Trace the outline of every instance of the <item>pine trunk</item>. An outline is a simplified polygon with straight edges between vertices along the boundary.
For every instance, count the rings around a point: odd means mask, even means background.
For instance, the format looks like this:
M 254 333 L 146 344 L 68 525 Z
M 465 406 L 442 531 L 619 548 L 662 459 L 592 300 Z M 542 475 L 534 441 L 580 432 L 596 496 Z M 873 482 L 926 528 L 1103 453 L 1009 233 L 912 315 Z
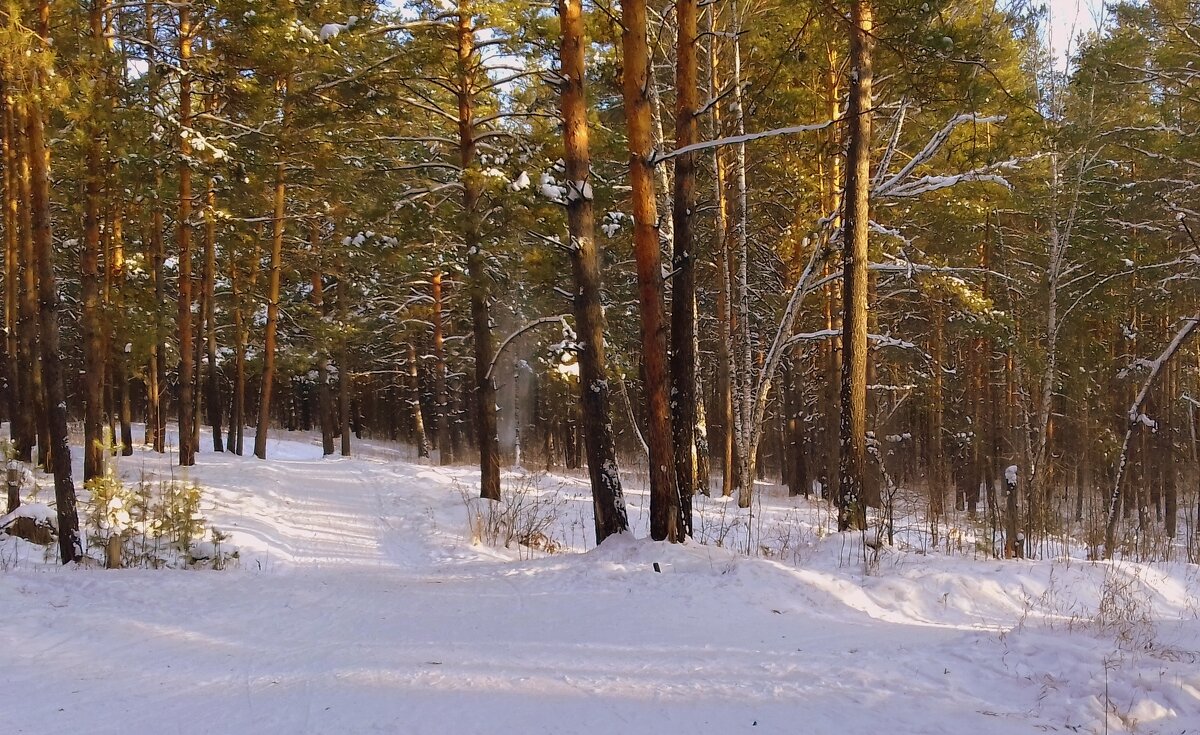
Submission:
M 433 343 L 435 366 L 435 386 L 437 410 L 435 431 L 440 465 L 448 465 L 454 463 L 454 450 L 451 433 L 449 397 L 447 391 L 447 382 L 443 327 L 443 303 L 442 298 L 443 276 L 442 271 L 436 270 L 431 280 L 432 299 Z
M 207 377 L 205 406 L 212 430 L 214 452 L 224 452 L 222 425 L 222 408 L 220 399 L 215 312 L 216 250 L 216 179 L 210 179 L 206 196 L 205 231 L 204 254 L 205 258 L 203 278 L 205 331 L 206 335 Z
M 684 534 L 692 534 L 692 497 L 696 491 L 696 367 L 694 233 L 693 223 L 696 204 L 696 153 L 684 153 L 675 157 L 674 192 L 672 214 L 674 241 L 672 266 L 671 333 L 670 367 L 672 391 L 671 402 L 676 479 Z M 676 0 L 677 42 L 675 125 L 675 149 L 681 149 L 697 142 L 698 70 L 697 56 L 698 0 Z
M 351 384 L 352 376 L 349 364 L 348 340 L 346 336 L 347 322 L 349 310 L 348 303 L 348 292 L 344 260 L 340 255 L 337 264 L 337 305 L 339 321 L 341 325 L 338 360 L 339 382 L 340 439 L 341 456 L 351 457 Z
M 480 491 L 481 497 L 500 500 L 500 464 L 496 408 L 496 387 L 489 374 L 495 351 L 490 319 L 490 283 L 480 230 L 480 203 L 482 184 L 477 167 L 474 110 L 475 83 L 480 64 L 472 23 L 470 0 L 460 0 L 458 8 L 457 42 L 458 62 L 458 87 L 457 91 L 460 165 L 462 171 L 464 240 L 466 251 L 475 358 L 476 425 L 480 457 L 481 476 Z
M 192 32 L 189 5 L 181 5 L 179 9 L 179 57 L 180 71 L 179 112 L 181 129 L 180 140 L 181 160 L 178 169 L 179 180 L 178 215 L 177 221 L 179 278 L 178 304 L 179 374 L 178 440 L 179 466 L 191 466 L 195 464 L 194 419 L 194 354 L 192 322 L 192 270 L 191 229 L 192 204 L 189 130 L 191 123 L 191 76 L 190 67 Z
M 20 250 L 19 229 L 20 225 L 17 162 L 20 145 L 15 118 L 15 106 L 7 85 L 0 86 L 0 102 L 3 106 L 3 145 L 2 156 L 4 193 L 3 206 L 4 240 L 4 282 L 5 378 L 7 411 L 10 424 L 10 437 L 15 448 L 21 444 L 20 437 L 26 436 L 28 429 L 21 423 L 24 416 L 22 404 L 26 402 L 23 370 L 18 340 L 20 271 Z
M 83 555 L 76 504 L 68 431 L 68 419 L 63 370 L 61 359 L 59 319 L 60 301 L 54 269 L 54 249 L 51 227 L 49 166 L 50 152 L 44 140 L 43 115 L 40 107 L 43 82 L 40 71 L 34 75 L 35 94 L 29 107 L 26 123 L 31 158 L 30 163 L 33 237 L 37 260 L 41 350 L 51 463 L 54 480 L 60 559 L 63 565 L 79 560 Z M 44 43 L 48 37 L 49 23 L 49 0 L 39 2 L 39 33 Z
M 103 424 L 104 402 L 103 398 L 105 350 L 101 297 L 102 280 L 100 223 L 102 203 L 102 191 L 105 168 L 103 159 L 102 134 L 97 119 L 101 112 L 89 116 L 86 156 L 84 221 L 84 235 L 81 262 L 81 324 L 84 373 L 82 381 L 84 408 L 83 482 L 104 475 L 105 448 Z M 92 0 L 89 16 L 91 33 L 90 42 L 91 59 L 100 75 L 103 63 L 105 41 L 103 18 L 104 0 Z
M 854 0 L 852 7 L 850 52 L 851 62 L 847 126 L 848 147 L 846 168 L 843 273 L 843 355 L 842 360 L 838 521 L 839 531 L 865 529 L 866 423 L 866 392 L 868 349 L 867 338 L 868 237 L 869 233 L 870 153 L 872 118 L 872 75 L 873 15 L 869 0 Z
M 658 218 L 654 192 L 650 103 L 647 93 L 650 83 L 645 0 L 626 0 L 622 4 L 624 66 L 622 83 L 628 136 L 634 224 L 634 253 L 637 264 L 647 423 L 646 437 L 649 451 L 651 507 L 651 537 L 656 540 L 682 541 L 686 530 L 675 480 L 670 403 L 670 378 L 667 368 L 667 346 L 661 263 L 657 229 Z
M 934 535 L 933 543 L 936 545 L 938 523 L 945 512 L 945 492 L 947 480 L 943 422 L 943 373 L 944 357 L 943 316 L 942 305 L 935 298 L 931 311 L 931 325 L 930 369 L 932 373 L 929 400 L 929 433 L 928 437 L 929 465 L 928 472 L 930 500 L 930 521 Z
M 234 336 L 236 344 L 229 433 L 227 443 L 230 451 L 239 456 L 244 454 L 245 399 L 245 372 L 246 352 L 248 344 L 248 329 L 245 324 L 241 275 L 236 253 L 231 249 L 229 255 L 229 270 L 233 300 L 232 313 Z M 255 242 L 255 252 L 257 255 L 257 236 Z
M 254 447 L 254 455 L 260 459 L 266 459 L 268 434 L 271 417 L 271 401 L 275 378 L 276 349 L 279 309 L 282 252 L 286 196 L 284 151 L 281 146 L 277 154 L 279 158 L 275 165 L 275 175 L 273 203 L 272 239 L 268 283 L 267 317 L 265 327 L 263 369 L 260 388 L 260 401 Z M 288 120 L 287 82 L 281 84 L 283 128 L 286 132 Z
M 39 456 L 44 453 L 48 442 L 46 431 L 44 404 L 45 395 L 41 361 L 38 357 L 39 309 L 38 305 L 37 258 L 34 240 L 32 212 L 33 206 L 32 167 L 33 151 L 27 131 L 30 124 L 31 106 L 26 102 L 18 102 L 16 118 L 19 144 L 17 173 L 19 196 L 22 205 L 19 210 L 19 226 L 20 297 L 18 326 L 19 336 L 19 364 L 23 375 L 21 383 L 25 390 L 18 419 L 21 429 L 16 439 L 15 452 L 20 461 L 28 463 L 33 461 L 33 446 L 37 443 Z
M 562 27 L 560 58 L 564 83 L 560 86 L 564 136 L 566 173 L 573 193 L 568 198 L 567 211 L 575 289 L 574 310 L 579 341 L 580 399 L 583 416 L 583 436 L 592 491 L 597 545 L 609 536 L 629 530 L 626 509 L 618 469 L 610 412 L 610 394 L 604 340 L 604 316 L 601 298 L 601 258 L 594 236 L 594 208 L 591 195 L 589 138 L 585 87 L 585 35 L 581 0 L 560 0 L 559 11 Z
M 322 435 L 323 457 L 334 454 L 334 420 L 329 379 L 327 337 L 323 332 L 316 347 L 316 361 L 319 423 Z M 324 300 L 324 277 L 319 261 L 319 228 L 315 220 L 310 226 L 310 245 L 319 262 L 312 276 L 312 286 L 311 301 L 317 315 L 323 322 L 326 312 Z
M 728 216 L 729 209 L 725 166 L 720 147 L 713 147 L 712 152 L 716 222 L 713 236 L 715 243 L 714 251 L 717 268 L 717 342 L 716 389 L 717 422 L 720 427 L 720 450 L 722 470 L 722 496 L 732 496 L 735 485 L 734 462 L 733 401 L 730 367 L 732 354 L 731 331 L 729 244 L 731 235 Z M 709 98 L 715 100 L 721 92 L 717 49 L 716 20 L 719 5 L 709 3 L 706 15 L 708 46 Z M 723 134 L 719 103 L 711 105 L 708 131 L 708 138 L 714 140 Z

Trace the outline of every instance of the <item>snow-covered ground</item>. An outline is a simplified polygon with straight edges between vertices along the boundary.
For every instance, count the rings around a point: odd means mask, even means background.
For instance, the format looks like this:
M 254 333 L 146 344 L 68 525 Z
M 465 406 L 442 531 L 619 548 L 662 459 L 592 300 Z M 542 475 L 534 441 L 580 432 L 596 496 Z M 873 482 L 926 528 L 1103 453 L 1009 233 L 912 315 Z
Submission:
M 467 511 L 474 471 L 417 464 L 406 450 L 360 441 L 354 459 L 323 458 L 312 436 L 286 433 L 271 443 L 268 462 L 204 452 L 185 476 L 205 486 L 204 514 L 240 548 L 240 563 L 224 571 L 64 569 L 44 562 L 42 548 L 9 539 L 0 542 L 0 726 L 6 733 L 288 733 L 906 733 L 1200 733 L 1200 568 L 1185 564 L 1091 563 L 1077 560 L 1001 561 L 977 555 L 884 550 L 865 563 L 861 536 L 827 534 L 829 509 L 821 503 L 772 495 L 755 504 L 753 516 L 722 499 L 700 499 L 696 532 L 715 543 L 670 546 L 621 536 L 590 550 L 591 518 L 586 483 L 574 477 L 506 475 L 506 493 L 520 497 L 529 526 L 560 553 L 472 543 Z M 119 466 L 128 479 L 184 472 L 141 448 Z M 645 536 L 647 497 L 630 491 L 630 514 L 639 538 Z

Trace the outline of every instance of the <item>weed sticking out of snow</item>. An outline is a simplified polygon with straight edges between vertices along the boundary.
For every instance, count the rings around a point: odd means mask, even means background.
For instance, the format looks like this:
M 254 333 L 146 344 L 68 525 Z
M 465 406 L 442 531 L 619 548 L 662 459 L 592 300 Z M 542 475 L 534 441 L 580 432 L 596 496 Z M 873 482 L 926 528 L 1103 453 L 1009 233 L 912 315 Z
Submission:
M 562 483 L 548 488 L 545 473 L 522 472 L 508 475 L 501 491 L 501 501 L 476 496 L 474 489 L 455 482 L 467 512 L 467 526 L 471 543 L 517 550 L 519 558 L 532 558 L 535 553 L 552 554 L 562 551 L 565 543 L 559 534 L 561 521 L 565 513 L 566 503 L 562 496 Z

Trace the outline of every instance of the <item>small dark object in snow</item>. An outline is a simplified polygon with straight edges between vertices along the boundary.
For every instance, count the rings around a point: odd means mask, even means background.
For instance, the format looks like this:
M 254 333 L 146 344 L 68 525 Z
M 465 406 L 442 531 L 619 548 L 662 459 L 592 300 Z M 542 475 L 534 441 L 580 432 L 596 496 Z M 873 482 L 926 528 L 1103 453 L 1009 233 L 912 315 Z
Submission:
M 653 562 L 653 568 L 656 573 L 661 573 L 661 569 L 659 563 L 655 562 L 654 564 Z

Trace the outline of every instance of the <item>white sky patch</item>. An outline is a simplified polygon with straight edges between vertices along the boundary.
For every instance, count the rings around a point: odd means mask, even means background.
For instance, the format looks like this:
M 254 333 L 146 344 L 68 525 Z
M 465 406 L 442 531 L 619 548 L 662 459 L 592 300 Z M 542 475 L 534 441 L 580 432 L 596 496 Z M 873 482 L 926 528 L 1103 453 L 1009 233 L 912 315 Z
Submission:
M 1043 32 L 1049 45 L 1056 69 L 1061 70 L 1066 68 L 1068 58 L 1078 50 L 1078 35 L 1093 32 L 1100 24 L 1103 17 L 1104 9 L 1102 0 L 1048 0 L 1049 17 Z

